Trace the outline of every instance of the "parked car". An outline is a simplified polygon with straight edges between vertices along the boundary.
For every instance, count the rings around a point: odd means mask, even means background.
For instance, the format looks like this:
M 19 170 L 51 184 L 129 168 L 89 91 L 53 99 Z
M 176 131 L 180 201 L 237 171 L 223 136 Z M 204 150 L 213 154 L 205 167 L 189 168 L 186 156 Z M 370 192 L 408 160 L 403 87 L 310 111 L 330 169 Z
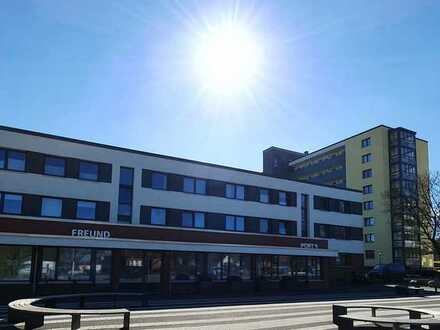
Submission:
M 368 281 L 378 281 L 378 280 L 387 282 L 392 281 L 399 281 L 403 280 L 406 274 L 406 267 L 402 264 L 379 264 L 375 266 L 365 274 Z

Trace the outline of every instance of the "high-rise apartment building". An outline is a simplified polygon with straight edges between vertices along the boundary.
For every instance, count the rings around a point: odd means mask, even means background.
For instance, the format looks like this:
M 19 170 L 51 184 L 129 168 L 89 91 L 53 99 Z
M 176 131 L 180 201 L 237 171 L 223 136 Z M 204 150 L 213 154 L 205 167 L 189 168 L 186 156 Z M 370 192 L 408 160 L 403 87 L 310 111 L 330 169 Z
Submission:
M 417 200 L 417 177 L 425 175 L 429 172 L 428 157 L 428 142 L 416 137 L 416 132 L 401 127 L 393 128 L 381 125 L 311 153 L 300 153 L 274 147 L 264 150 L 264 173 L 275 176 L 306 181 L 311 183 L 331 185 L 359 190 L 363 192 L 363 201 L 365 265 L 370 266 L 380 263 L 403 263 L 409 267 L 417 268 L 421 266 L 432 267 L 432 257 L 422 255 L 419 229 L 401 207 L 397 207 L 395 202 L 404 199 Z

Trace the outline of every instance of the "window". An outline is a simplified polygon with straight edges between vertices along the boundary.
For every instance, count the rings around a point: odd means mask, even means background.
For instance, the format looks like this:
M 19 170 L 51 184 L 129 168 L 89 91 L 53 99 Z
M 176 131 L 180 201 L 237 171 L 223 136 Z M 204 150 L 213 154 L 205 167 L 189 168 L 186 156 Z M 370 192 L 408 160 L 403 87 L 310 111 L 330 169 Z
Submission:
M 194 193 L 195 189 L 195 179 L 193 178 L 184 177 L 183 191 L 186 192 Z
M 373 233 L 368 233 L 370 234 L 365 234 L 365 242 L 375 242 L 375 234 Z
M 0 281 L 29 281 L 31 272 L 32 249 L 31 247 L 17 246 L 8 246 L 4 245 L 0 247 Z
M 76 217 L 79 219 L 93 220 L 95 219 L 96 211 L 96 204 L 95 202 L 83 201 L 78 201 L 77 204 Z
M 171 280 L 180 281 L 195 280 L 197 275 L 196 270 L 197 272 L 196 261 L 196 255 L 193 253 L 174 253 L 171 260 L 170 267 L 170 274 Z
M 5 168 L 6 156 L 6 151 L 2 149 L 0 149 L 0 169 L 1 169 Z
M 166 225 L 166 210 L 164 209 L 156 208 L 152 208 L 151 211 L 151 224 L 156 225 Z
M 268 233 L 269 231 L 269 221 L 266 219 L 260 219 L 259 224 L 259 231 L 262 233 Z
M 278 234 L 282 235 L 286 235 L 287 233 L 287 226 L 285 222 L 278 222 Z
M 369 137 L 364 139 L 361 142 L 361 147 L 363 148 L 367 147 L 371 145 L 371 138 Z
M 143 252 L 141 251 L 126 250 L 121 252 L 119 270 L 120 268 L 120 281 L 123 283 L 136 283 L 143 282 L 144 278 L 145 270 L 145 257 Z
M 21 195 L 13 194 L 4 194 L 3 208 L 3 212 L 5 213 L 12 214 L 21 214 L 22 212 L 22 197 Z
M 202 179 L 196 179 L 196 181 L 195 190 L 196 194 L 206 194 L 206 180 Z
M 244 186 L 232 184 L 226 184 L 225 197 L 233 199 L 237 199 L 244 200 Z
M 185 227 L 193 227 L 193 214 L 190 212 L 183 212 L 182 215 L 182 226 Z
M 134 170 L 133 168 L 121 167 L 120 170 L 120 175 L 118 205 L 118 221 L 123 222 L 131 222 L 132 210 L 133 192 Z
M 367 153 L 369 154 L 362 155 L 362 163 L 367 163 L 371 161 L 372 159 L 371 153 Z
M 46 281 L 51 280 L 56 280 L 56 275 L 57 253 L 57 248 L 43 248 L 43 256 L 41 265 L 40 280 Z
M 96 250 L 96 254 L 95 261 L 96 259 L 95 268 L 95 279 L 96 283 L 110 283 L 111 279 L 111 269 L 112 255 L 112 251 L 110 250 Z
M 134 169 L 133 168 L 121 167 L 120 170 L 120 180 L 119 184 L 121 185 L 128 186 L 133 186 L 134 173 Z
M 259 201 L 263 203 L 269 203 L 269 191 L 266 189 L 260 189 L 260 194 Z
M 194 227 L 199 228 L 205 228 L 205 214 L 200 212 L 195 212 L 194 215 Z
M 153 189 L 157 189 L 166 190 L 167 188 L 167 178 L 166 174 L 154 172 L 153 174 L 152 172 L 152 187 Z
M 278 192 L 278 198 L 279 196 L 278 200 L 280 201 L 278 201 L 279 205 L 281 205 L 286 206 L 287 204 L 287 196 L 286 192 L 280 192 L 282 191 Z
M 90 280 L 91 270 L 91 249 L 81 248 L 60 248 L 59 253 L 57 265 L 57 280 Z
M 65 176 L 65 160 L 61 158 L 51 157 L 45 157 L 44 173 L 48 175 L 61 176 Z
M 367 201 L 363 203 L 363 206 L 364 210 L 370 210 L 374 208 L 373 201 Z
M 226 230 L 235 231 L 244 231 L 244 218 L 239 216 L 226 216 L 226 224 L 225 226 Z
M 61 199 L 49 198 L 42 198 L 41 215 L 41 216 L 54 217 L 61 217 L 62 213 L 62 201 Z
M 79 172 L 79 178 L 81 179 L 93 181 L 97 181 L 98 179 L 98 164 L 90 162 L 82 161 L 80 161 Z
M 375 224 L 375 218 L 371 217 L 368 217 L 364 218 L 364 225 L 367 226 L 374 226 Z
M 372 170 L 370 169 L 365 169 L 367 170 L 363 170 L 362 172 L 362 176 L 365 180 L 365 178 L 369 178 L 372 177 Z
M 371 194 L 373 192 L 373 188 L 372 185 L 365 185 L 367 186 L 363 186 L 363 194 Z
M 8 151 L 7 154 L 7 168 L 10 170 L 20 171 L 24 171 L 25 169 L 25 154 L 24 152 L 12 151 Z
M 375 259 L 375 251 L 373 250 L 365 250 L 365 255 L 366 259 Z

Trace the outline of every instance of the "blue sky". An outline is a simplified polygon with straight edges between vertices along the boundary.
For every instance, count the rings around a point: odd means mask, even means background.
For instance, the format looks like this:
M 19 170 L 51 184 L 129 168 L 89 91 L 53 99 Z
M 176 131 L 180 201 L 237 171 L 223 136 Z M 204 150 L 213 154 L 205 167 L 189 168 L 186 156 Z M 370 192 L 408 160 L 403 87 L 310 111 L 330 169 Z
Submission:
M 262 150 L 272 145 L 300 151 L 316 149 L 377 125 L 402 126 L 417 131 L 419 137 L 429 140 L 431 169 L 440 170 L 440 155 L 437 147 L 440 142 L 440 2 L 418 0 L 282 1 L 138 1 L 89 0 L 67 1 L 43 0 L 0 1 L 0 124 L 12 126 L 187 158 L 256 170 L 262 170 Z M 251 29 L 263 50 L 261 76 L 248 92 L 230 99 L 215 97 L 202 92 L 191 66 L 196 40 L 195 36 L 206 28 L 206 23 L 214 24 L 232 12 Z

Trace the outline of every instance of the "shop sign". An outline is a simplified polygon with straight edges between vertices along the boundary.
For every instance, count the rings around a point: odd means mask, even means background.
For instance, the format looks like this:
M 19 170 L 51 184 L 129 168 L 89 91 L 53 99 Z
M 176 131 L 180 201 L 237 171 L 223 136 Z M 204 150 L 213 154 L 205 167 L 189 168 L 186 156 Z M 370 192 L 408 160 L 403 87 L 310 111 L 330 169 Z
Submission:
M 97 238 L 110 238 L 111 236 L 110 231 L 105 230 L 101 230 L 81 229 L 72 229 L 71 236 L 78 237 Z
M 300 248 L 310 248 L 317 249 L 319 248 L 318 244 L 314 243 L 301 243 L 300 246 Z

